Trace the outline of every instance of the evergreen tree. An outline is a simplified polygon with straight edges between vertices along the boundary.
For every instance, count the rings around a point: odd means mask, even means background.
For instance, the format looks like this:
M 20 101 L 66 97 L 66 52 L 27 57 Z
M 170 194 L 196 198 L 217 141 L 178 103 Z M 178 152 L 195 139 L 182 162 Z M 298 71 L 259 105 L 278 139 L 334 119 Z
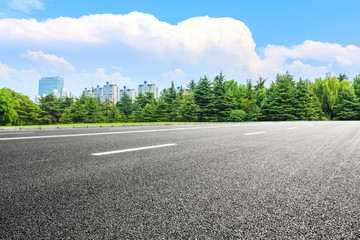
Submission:
M 318 110 L 316 101 L 315 96 L 312 96 L 310 87 L 309 86 L 306 81 L 305 81 L 300 78 L 299 82 L 297 83 L 293 93 L 293 104 L 294 110 L 293 114 L 296 120 L 312 120 L 319 119 Z
M 215 77 L 213 84 L 213 91 L 214 99 L 213 103 L 214 109 L 214 120 L 217 121 L 226 121 L 229 117 L 230 113 L 234 108 L 235 107 L 234 100 L 229 93 L 226 92 L 226 85 L 224 77 L 221 72 L 220 74 Z
M 200 110 L 199 115 L 199 120 L 202 121 L 210 121 L 214 118 L 212 118 L 212 114 L 214 113 L 213 103 L 213 99 L 212 88 L 210 81 L 208 80 L 206 76 L 204 76 L 204 77 L 200 79 L 195 89 L 194 94 L 195 103 L 199 106 Z
M 185 89 L 189 92 L 191 92 L 195 91 L 196 87 L 196 82 L 193 80 L 191 80 L 187 86 L 187 89 Z
M 194 95 L 193 91 L 188 93 L 184 95 L 184 100 L 181 105 L 180 108 L 180 117 L 181 121 L 190 122 L 196 122 L 198 119 L 198 114 L 200 111 L 200 110 L 199 106 L 195 103 Z
M 133 122 L 144 122 L 144 112 L 140 105 L 136 104 L 134 105 L 134 109 L 130 116 L 130 121 Z
M 153 120 L 157 121 L 158 122 L 165 122 L 167 119 L 168 104 L 163 100 L 161 98 L 161 101 L 160 99 L 154 109 Z
M 152 122 L 154 117 L 153 111 L 154 107 L 150 104 L 146 104 L 146 105 L 143 112 L 143 118 L 145 122 Z
M 290 120 L 294 119 L 293 112 L 294 112 L 292 100 L 292 92 L 294 88 L 294 83 L 293 78 L 294 77 L 287 73 L 284 75 L 277 75 L 276 79 L 276 83 L 273 88 L 269 96 L 263 100 L 266 101 L 262 105 L 262 113 L 265 120 L 279 120 L 283 121 Z
M 40 113 L 40 121 L 43 123 L 47 124 L 51 124 L 53 123 L 58 124 L 60 119 L 62 110 L 61 110 L 60 106 L 59 101 L 53 94 L 50 94 L 40 98 L 40 109 L 42 110 Z
M 133 108 L 133 105 L 132 100 L 127 93 L 123 93 L 119 102 L 116 103 L 116 107 L 127 117 L 129 117 L 132 112 Z
M 337 102 L 334 108 L 334 119 L 339 120 L 356 120 L 360 118 L 360 114 L 359 113 L 360 109 L 360 105 L 359 100 L 356 96 L 353 90 L 354 89 L 347 87 L 349 88 L 343 88 L 339 93 L 338 97 Z
M 124 122 L 126 121 L 126 117 L 124 113 L 120 112 L 119 108 L 114 105 L 111 105 L 110 108 L 110 114 L 109 114 L 107 122 L 111 122 L 116 123 Z

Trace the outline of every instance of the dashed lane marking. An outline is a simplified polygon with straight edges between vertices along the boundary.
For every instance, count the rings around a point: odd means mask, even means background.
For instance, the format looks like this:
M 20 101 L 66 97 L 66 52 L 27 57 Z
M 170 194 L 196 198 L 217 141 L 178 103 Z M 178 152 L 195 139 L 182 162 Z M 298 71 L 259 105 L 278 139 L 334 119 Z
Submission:
M 165 147 L 178 145 L 175 143 L 171 143 L 169 144 L 158 145 L 152 146 L 142 147 L 138 148 L 126 149 L 113 151 L 105 152 L 96 153 L 90 154 L 94 156 L 99 156 L 112 154 L 128 152 L 144 150 L 149 149 Z
M 267 132 L 255 132 L 251 133 L 243 134 L 246 136 L 252 135 L 263 134 Z

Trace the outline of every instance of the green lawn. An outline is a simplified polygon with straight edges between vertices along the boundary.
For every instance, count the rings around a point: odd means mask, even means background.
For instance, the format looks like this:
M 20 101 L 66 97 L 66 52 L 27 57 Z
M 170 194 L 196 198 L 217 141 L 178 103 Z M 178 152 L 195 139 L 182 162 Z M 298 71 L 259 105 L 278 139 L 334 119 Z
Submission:
M 5 128 L 32 127 L 48 127 L 67 126 L 96 126 L 103 125 L 101 126 L 108 125 L 131 125 L 156 124 L 179 124 L 192 123 L 196 123 L 194 122 L 144 122 L 128 123 L 130 122 L 124 123 L 120 122 L 118 123 L 81 123 L 65 124 L 61 124 L 43 125 L 28 125 L 10 126 L 0 126 L 0 128 Z

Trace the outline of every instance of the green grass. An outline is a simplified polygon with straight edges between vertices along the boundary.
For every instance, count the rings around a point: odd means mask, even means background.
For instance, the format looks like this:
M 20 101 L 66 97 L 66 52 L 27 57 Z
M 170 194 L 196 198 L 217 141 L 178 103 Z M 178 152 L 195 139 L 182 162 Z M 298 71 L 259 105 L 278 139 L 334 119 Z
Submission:
M 0 128 L 5 128 L 32 127 L 48 127 L 67 126 L 96 126 L 103 125 L 101 126 L 108 125 L 131 125 L 156 124 L 174 124 L 195 123 L 193 122 L 138 122 L 132 123 L 126 122 L 128 123 L 120 122 L 118 123 L 80 123 L 64 124 L 60 124 L 42 125 L 27 125 L 9 126 L 0 126 Z

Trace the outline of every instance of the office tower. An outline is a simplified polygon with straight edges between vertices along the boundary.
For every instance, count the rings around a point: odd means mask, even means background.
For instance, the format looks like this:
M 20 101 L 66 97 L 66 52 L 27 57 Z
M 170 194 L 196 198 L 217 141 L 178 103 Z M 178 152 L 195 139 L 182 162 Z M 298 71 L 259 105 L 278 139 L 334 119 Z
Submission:
M 53 94 L 57 97 L 59 98 L 62 97 L 62 93 L 64 86 L 64 79 L 60 77 L 44 77 L 39 80 L 39 88 L 38 95 L 41 96 L 45 96 L 49 94 Z

